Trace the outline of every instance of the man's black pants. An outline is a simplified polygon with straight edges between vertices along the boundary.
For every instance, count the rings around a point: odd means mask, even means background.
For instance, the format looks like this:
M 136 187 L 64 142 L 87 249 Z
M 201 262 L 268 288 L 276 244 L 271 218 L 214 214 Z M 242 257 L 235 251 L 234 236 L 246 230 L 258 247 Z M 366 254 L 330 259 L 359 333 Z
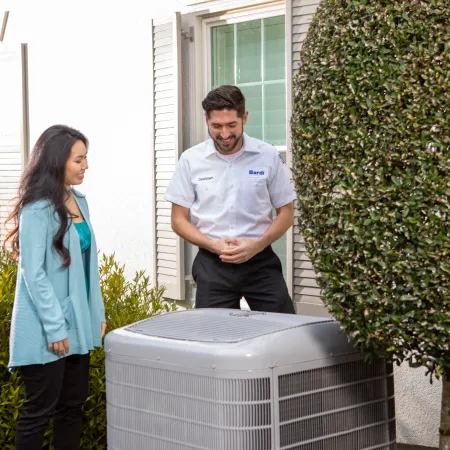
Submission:
M 89 366 L 89 354 L 83 355 L 72 355 L 44 365 L 28 365 L 20 368 L 21 375 L 24 385 L 25 396 L 22 413 L 17 423 L 16 430 L 16 450 L 42 450 L 45 431 L 48 427 L 50 419 L 54 418 L 53 425 L 55 450 L 79 450 L 82 421 L 82 407 L 87 398 L 88 392 Z
M 256 311 L 274 312 L 295 314 L 295 310 L 283 277 L 281 263 L 278 257 L 273 251 L 271 247 L 267 248 L 246 262 L 239 264 L 226 263 L 221 261 L 219 256 L 201 248 L 194 261 L 192 269 L 193 278 L 197 285 L 196 308 L 227 308 L 240 309 L 240 298 L 244 296 L 251 310 Z

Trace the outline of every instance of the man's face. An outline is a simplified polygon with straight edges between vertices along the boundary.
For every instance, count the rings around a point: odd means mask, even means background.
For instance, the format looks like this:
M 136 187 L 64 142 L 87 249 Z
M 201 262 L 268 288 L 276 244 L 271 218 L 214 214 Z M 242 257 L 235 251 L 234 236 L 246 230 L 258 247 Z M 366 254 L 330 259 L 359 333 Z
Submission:
M 234 110 L 214 110 L 210 112 L 210 118 L 205 114 L 209 135 L 213 140 L 218 151 L 223 154 L 232 154 L 237 152 L 241 149 L 243 142 L 242 138 L 244 130 L 244 126 L 247 120 L 248 112 L 245 112 L 242 118 L 238 117 L 237 111 L 233 109 Z

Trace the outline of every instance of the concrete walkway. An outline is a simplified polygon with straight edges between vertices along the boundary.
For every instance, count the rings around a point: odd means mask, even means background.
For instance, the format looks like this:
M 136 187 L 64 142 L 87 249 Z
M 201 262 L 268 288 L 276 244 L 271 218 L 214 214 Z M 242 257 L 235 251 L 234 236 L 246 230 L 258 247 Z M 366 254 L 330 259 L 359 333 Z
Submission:
M 398 444 L 397 446 L 397 450 L 439 450 L 436 448 L 419 446 L 414 446 L 406 444 Z

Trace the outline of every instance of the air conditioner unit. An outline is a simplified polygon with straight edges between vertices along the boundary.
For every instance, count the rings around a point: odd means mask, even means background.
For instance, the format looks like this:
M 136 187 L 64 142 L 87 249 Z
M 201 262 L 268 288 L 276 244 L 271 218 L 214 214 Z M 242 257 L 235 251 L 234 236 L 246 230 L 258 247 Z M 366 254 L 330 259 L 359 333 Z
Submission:
M 381 361 L 365 364 L 360 353 L 351 345 L 340 331 L 338 322 L 325 318 L 219 309 L 199 309 L 171 313 L 155 317 L 109 333 L 105 341 L 106 361 L 107 425 L 108 450 L 392 450 L 396 449 L 393 374 L 392 367 Z

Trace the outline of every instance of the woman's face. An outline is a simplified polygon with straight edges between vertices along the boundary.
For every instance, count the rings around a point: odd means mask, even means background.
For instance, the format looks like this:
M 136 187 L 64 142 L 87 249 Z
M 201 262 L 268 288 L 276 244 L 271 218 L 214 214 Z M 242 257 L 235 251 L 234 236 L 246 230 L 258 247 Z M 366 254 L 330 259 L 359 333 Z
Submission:
M 73 185 L 80 185 L 83 181 L 85 172 L 88 168 L 87 157 L 87 150 L 85 144 L 81 141 L 77 141 L 73 146 L 68 160 L 66 164 L 65 173 L 65 183 L 66 187 Z

